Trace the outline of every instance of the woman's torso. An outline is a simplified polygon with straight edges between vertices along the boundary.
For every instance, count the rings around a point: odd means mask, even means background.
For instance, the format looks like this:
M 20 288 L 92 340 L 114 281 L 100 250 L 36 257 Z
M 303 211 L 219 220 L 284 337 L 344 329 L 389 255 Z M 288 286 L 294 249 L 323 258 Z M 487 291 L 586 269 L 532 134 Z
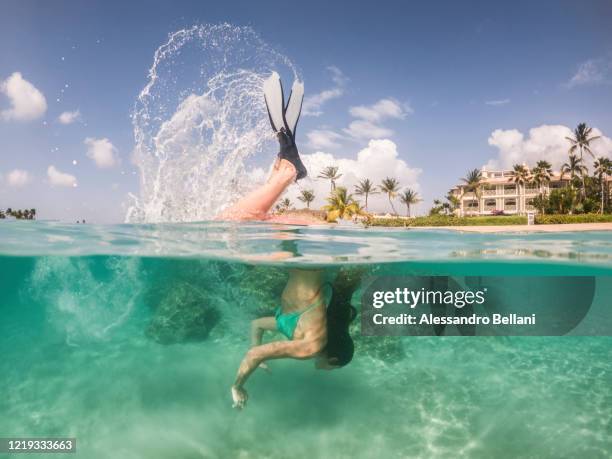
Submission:
M 323 273 L 321 270 L 311 270 L 295 269 L 290 271 L 289 279 L 281 297 L 281 306 L 283 314 L 301 313 L 299 320 L 293 334 L 293 339 L 300 339 L 310 337 L 317 338 L 326 333 L 326 312 L 325 299 L 326 291 Z

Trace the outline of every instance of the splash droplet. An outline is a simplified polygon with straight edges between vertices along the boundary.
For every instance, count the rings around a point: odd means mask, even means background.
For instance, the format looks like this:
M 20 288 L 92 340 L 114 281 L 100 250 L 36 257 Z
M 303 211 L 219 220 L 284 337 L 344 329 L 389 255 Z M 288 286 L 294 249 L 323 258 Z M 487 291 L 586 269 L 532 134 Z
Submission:
M 277 147 L 270 128 L 262 93 L 263 82 L 274 69 L 288 82 L 298 74 L 290 60 L 265 43 L 251 28 L 222 24 L 217 25 L 200 25 L 171 34 L 167 42 L 156 50 L 153 64 L 149 71 L 149 81 L 138 96 L 132 116 L 135 140 L 134 161 L 140 172 L 140 194 L 132 197 L 133 202 L 126 216 L 128 222 L 196 221 L 210 219 L 254 184 L 249 173 L 249 162 L 260 153 L 270 162 Z

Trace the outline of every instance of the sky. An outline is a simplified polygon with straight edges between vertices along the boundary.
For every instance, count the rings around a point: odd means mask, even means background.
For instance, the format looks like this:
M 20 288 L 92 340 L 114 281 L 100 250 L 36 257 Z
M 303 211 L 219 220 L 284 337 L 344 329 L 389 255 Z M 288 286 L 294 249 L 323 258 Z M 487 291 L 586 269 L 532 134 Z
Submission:
M 517 162 L 532 164 L 543 157 L 557 166 L 565 161 L 568 145 L 564 137 L 580 122 L 586 122 L 604 137 L 594 146 L 597 154 L 612 157 L 612 9 L 610 1 L 467 2 L 330 2 L 174 1 L 128 2 L 4 0 L 0 7 L 0 208 L 37 208 L 39 218 L 99 222 L 123 222 L 128 193 L 139 193 L 139 177 L 132 159 L 134 139 L 130 115 L 138 94 L 146 83 L 155 50 L 175 31 L 194 24 L 227 22 L 253 28 L 263 40 L 290 58 L 299 69 L 306 86 L 306 99 L 296 142 L 313 179 L 324 165 L 338 165 L 343 175 L 338 184 L 352 188 L 358 179 L 369 177 L 376 183 L 386 176 L 397 177 L 402 187 L 415 188 L 423 199 L 416 213 L 426 213 L 435 198 L 442 198 L 470 169 L 508 167 Z M 311 180 L 289 191 L 294 201 L 300 189 L 313 188 L 320 206 L 330 185 L 322 180 Z M 389 211 L 387 200 L 378 195 L 370 205 L 375 211 Z

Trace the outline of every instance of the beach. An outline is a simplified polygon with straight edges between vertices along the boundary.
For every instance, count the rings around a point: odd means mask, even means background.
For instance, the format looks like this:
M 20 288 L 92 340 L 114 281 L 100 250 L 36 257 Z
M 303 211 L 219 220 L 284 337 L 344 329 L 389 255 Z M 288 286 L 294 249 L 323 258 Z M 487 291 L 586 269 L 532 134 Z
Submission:
M 604 223 L 581 223 L 559 224 L 525 225 L 505 225 L 487 226 L 483 225 L 477 226 L 467 226 L 419 227 L 423 229 L 438 229 L 443 228 L 457 231 L 483 233 L 532 232 L 560 233 L 567 232 L 596 231 L 612 231 L 612 223 L 606 222 Z

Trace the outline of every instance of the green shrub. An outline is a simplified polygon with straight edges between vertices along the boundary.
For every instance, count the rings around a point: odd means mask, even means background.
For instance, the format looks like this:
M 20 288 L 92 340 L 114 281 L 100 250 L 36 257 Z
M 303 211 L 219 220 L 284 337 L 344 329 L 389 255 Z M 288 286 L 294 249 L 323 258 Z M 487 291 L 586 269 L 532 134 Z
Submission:
M 584 214 L 572 215 L 564 214 L 562 215 L 559 214 L 555 215 L 536 215 L 536 224 L 557 224 L 580 223 L 589 223 L 612 222 L 612 214 Z
M 523 225 L 527 223 L 526 217 L 522 216 L 485 216 L 463 217 L 440 215 L 431 215 L 429 216 L 416 217 L 411 219 L 393 218 L 370 218 L 366 223 L 367 225 L 374 226 L 401 227 L 447 226 L 471 226 L 512 225 Z
M 527 225 L 527 218 L 524 216 L 484 216 L 462 217 L 439 215 L 431 215 L 407 219 L 394 217 L 390 218 L 370 218 L 364 222 L 367 226 L 402 227 L 426 227 L 430 226 L 434 227 L 451 226 L 485 226 L 508 225 Z M 537 214 L 535 220 L 535 224 L 551 224 L 584 223 L 612 222 L 612 214 L 590 214 L 575 214 L 571 215 L 567 214 L 545 215 Z

